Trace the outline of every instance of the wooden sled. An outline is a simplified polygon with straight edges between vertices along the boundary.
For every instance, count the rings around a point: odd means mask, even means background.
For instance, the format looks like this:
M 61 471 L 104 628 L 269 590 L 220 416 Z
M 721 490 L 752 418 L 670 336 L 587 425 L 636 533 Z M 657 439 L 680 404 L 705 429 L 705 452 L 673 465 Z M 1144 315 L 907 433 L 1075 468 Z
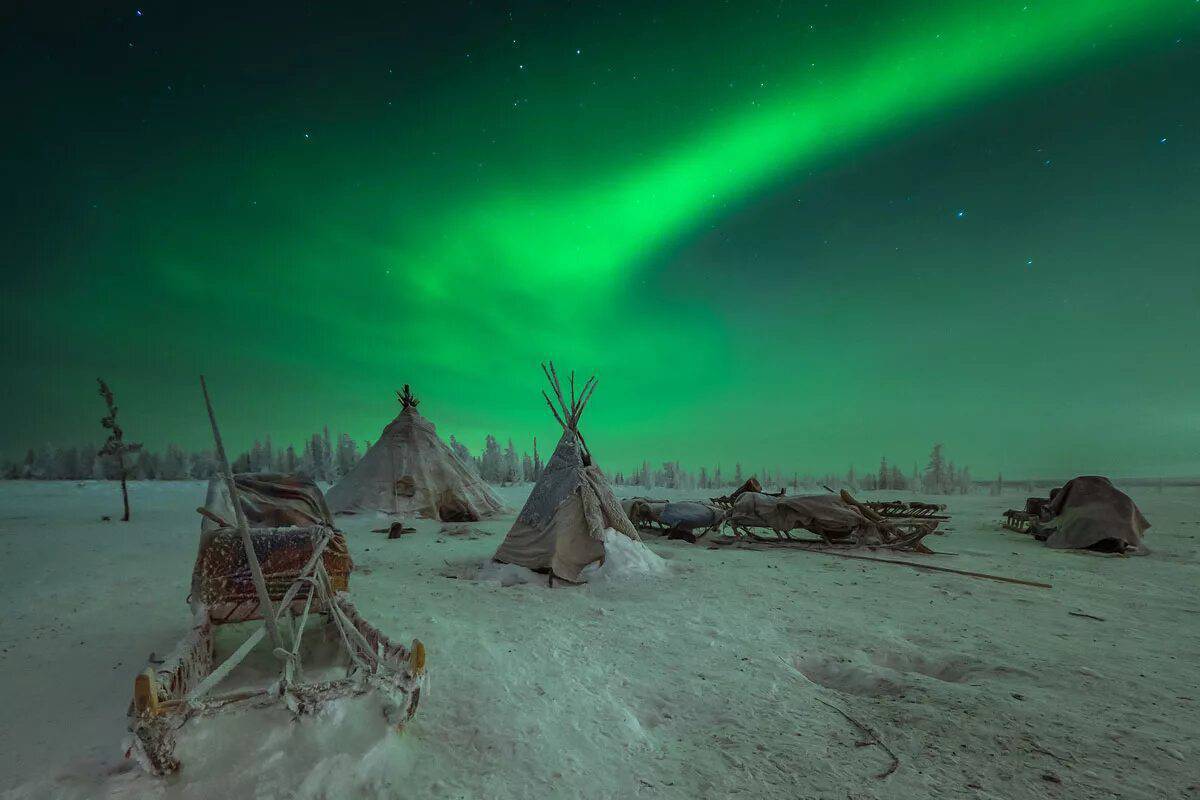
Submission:
M 721 537 L 727 540 L 740 537 L 760 542 L 768 542 L 786 545 L 790 542 L 806 547 L 818 544 L 828 548 L 850 549 L 863 547 L 900 551 L 909 551 L 927 554 L 934 552 L 921 542 L 929 534 L 942 534 L 937 529 L 940 520 L 917 516 L 885 517 L 867 504 L 857 500 L 845 489 L 839 493 L 841 502 L 857 511 L 865 523 L 864 528 L 875 527 L 881 538 L 864 539 L 859 532 L 846 533 L 837 530 L 837 538 L 831 531 L 812 528 L 796 528 L 792 530 L 805 530 L 819 537 L 819 542 L 793 537 L 791 531 L 779 530 L 764 524 L 756 525 L 745 520 L 726 522 L 733 533 L 733 537 Z M 756 528 L 774 531 L 774 537 L 762 536 L 754 532 Z M 727 544 L 731 542 L 718 539 L 717 544 Z
M 731 509 L 738 498 L 743 494 L 748 492 L 759 493 L 772 497 L 781 497 L 785 495 L 785 490 L 781 489 L 776 492 L 765 492 L 757 478 L 752 476 L 730 494 L 719 497 L 713 497 L 709 498 L 710 503 L 720 508 Z
M 852 537 L 832 539 L 818 532 L 807 531 L 819 537 L 815 539 L 795 536 L 792 531 L 773 531 L 773 536 L 759 534 L 755 530 L 772 530 L 755 528 L 748 526 L 729 525 L 734 534 L 713 538 L 712 544 L 723 546 L 749 541 L 784 547 L 793 545 L 799 548 L 812 549 L 814 545 L 825 548 L 849 550 L 863 548 L 875 550 L 908 551 L 926 554 L 934 553 L 922 540 L 930 534 L 942 535 L 936 528 L 935 523 L 911 520 L 898 520 L 892 523 L 893 537 L 890 541 L 864 542 Z
M 943 513 L 946 509 L 945 504 L 933 504 L 916 501 L 909 501 L 893 500 L 891 501 L 875 501 L 862 503 L 884 518 L 893 519 L 926 519 L 942 521 L 949 520 L 950 516 Z
M 206 604 L 195 605 L 192 629 L 159 664 L 153 661 L 135 678 L 125 753 L 153 775 L 165 775 L 177 771 L 181 764 L 174 754 L 176 732 L 193 717 L 270 705 L 282 701 L 296 714 L 311 713 L 330 700 L 373 692 L 381 696 L 386 716 L 399 730 L 416 713 L 425 679 L 425 648 L 418 639 L 407 648 L 394 642 L 363 618 L 350 600 L 339 594 L 325 567 L 324 555 L 334 533 L 328 530 L 295 580 L 277 598 L 272 613 L 281 633 L 286 631 L 285 648 L 273 652 L 282 661 L 281 676 L 268 684 L 219 694 L 216 689 L 268 634 L 266 625 L 258 625 L 239 648 L 218 664 L 215 643 L 215 628 L 253 618 L 245 598 L 232 598 L 219 604 L 225 616 L 215 618 Z M 344 677 L 332 680 L 308 680 L 300 660 L 302 638 L 316 617 L 323 620 L 327 636 L 340 640 L 343 664 L 310 665 L 315 668 L 344 667 Z M 239 607 L 242 613 L 231 615 L 224 609 Z
M 1020 533 L 1030 534 L 1032 525 L 1038 519 L 1037 515 L 1022 511 L 1013 509 L 1009 509 L 1003 513 L 1002 525 L 1008 529 Z
M 409 648 L 395 643 L 367 621 L 340 591 L 347 588 L 350 562 L 343 537 L 332 526 L 322 494 L 312 481 L 262 481 L 263 496 L 244 503 L 227 458 L 203 376 L 201 384 L 212 429 L 219 471 L 235 520 L 233 527 L 210 509 L 198 510 L 219 528 L 203 531 L 192 584 L 193 627 L 165 660 L 152 662 L 135 678 L 124 753 L 152 774 L 167 775 L 181 768 L 174 752 L 176 731 L 196 716 L 283 702 L 295 714 L 311 713 L 330 700 L 373 692 L 382 698 L 385 717 L 399 728 L 416 713 L 425 679 L 425 647 L 415 638 Z M 267 663 L 277 677 L 220 694 L 216 690 L 266 637 L 274 660 Z M 312 619 L 323 619 L 326 635 L 338 645 L 334 656 L 318 676 L 318 665 L 302 664 L 303 636 Z M 218 665 L 215 628 L 242 622 L 252 632 Z M 247 507 L 268 526 L 251 529 L 247 520 Z M 295 504 L 279 495 L 280 488 L 289 499 L 294 492 L 303 502 Z M 317 525 L 295 525 L 298 520 L 321 521 Z M 341 677 L 330 677 L 328 670 L 342 671 Z
M 1041 517 L 1042 512 L 1046 505 L 1050 502 L 1050 498 L 1034 497 L 1028 497 L 1026 501 L 1024 510 L 1010 509 L 1003 513 L 1002 526 L 1019 533 L 1033 534 L 1033 526 Z

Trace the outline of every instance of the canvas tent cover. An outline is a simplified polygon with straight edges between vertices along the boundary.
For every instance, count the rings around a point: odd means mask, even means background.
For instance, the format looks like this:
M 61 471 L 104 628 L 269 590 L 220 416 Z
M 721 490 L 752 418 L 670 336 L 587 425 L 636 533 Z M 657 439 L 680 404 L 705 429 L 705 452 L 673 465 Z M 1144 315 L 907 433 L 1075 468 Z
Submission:
M 1043 518 L 1050 517 L 1048 521 L 1038 523 L 1034 529 L 1035 536 L 1045 536 L 1045 546 L 1061 549 L 1084 549 L 1115 542 L 1119 549 L 1143 550 L 1143 534 L 1151 526 L 1132 499 L 1115 487 L 1108 478 L 1096 476 L 1081 476 L 1071 480 L 1060 489 L 1043 508 Z
M 322 557 L 334 591 L 347 591 L 352 564 L 344 536 L 333 530 L 332 518 L 320 489 L 309 479 L 288 475 L 243 474 L 234 476 L 242 507 L 250 528 L 252 544 L 263 571 L 271 600 L 280 600 L 312 555 L 314 548 L 328 532 L 333 531 L 333 537 Z M 230 524 L 222 525 L 206 515 L 203 519 L 198 553 L 193 572 L 190 601 L 207 606 L 214 621 L 241 621 L 257 617 L 257 598 L 241 537 L 235 526 L 236 517 L 224 481 L 216 477 L 210 481 L 204 509 Z M 301 592 L 298 602 L 307 594 Z
M 415 404 L 409 405 L 389 424 L 357 465 L 331 488 L 328 494 L 329 505 L 335 514 L 374 511 L 420 516 L 443 521 L 478 521 L 502 510 L 503 504 L 490 487 L 462 462 L 437 435 L 435 425 L 418 413 Z
M 764 526 L 780 532 L 802 529 L 836 540 L 854 537 L 865 544 L 883 540 L 877 525 L 855 508 L 834 494 L 778 497 L 755 492 L 744 492 L 735 502 L 728 521 L 735 526 Z
M 605 529 L 611 528 L 635 540 L 639 538 L 600 470 L 594 465 L 585 465 L 580 440 L 568 431 L 563 436 L 509 533 L 494 556 L 497 561 L 516 564 L 537 570 L 550 569 L 557 577 L 578 582 L 582 568 L 603 558 L 605 551 L 603 541 Z

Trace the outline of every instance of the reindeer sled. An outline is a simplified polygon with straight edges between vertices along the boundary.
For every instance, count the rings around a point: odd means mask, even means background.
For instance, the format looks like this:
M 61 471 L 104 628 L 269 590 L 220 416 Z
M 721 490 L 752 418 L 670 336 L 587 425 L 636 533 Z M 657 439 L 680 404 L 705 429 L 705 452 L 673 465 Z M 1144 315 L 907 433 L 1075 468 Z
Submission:
M 352 566 L 343 535 L 335 529 L 321 490 L 310 480 L 276 475 L 231 475 L 210 403 L 209 410 L 222 477 L 210 484 L 206 505 L 198 510 L 204 518 L 190 597 L 193 627 L 164 660 L 152 659 L 135 680 L 125 752 L 151 774 L 166 775 L 181 769 L 175 754 L 175 733 L 194 717 L 264 707 L 282 702 L 295 714 L 311 713 L 332 699 L 373 693 L 381 699 L 384 714 L 399 729 L 415 714 L 425 680 L 425 649 L 418 639 L 408 647 L 395 643 L 366 620 L 345 595 Z M 225 638 L 249 631 L 243 642 L 228 654 L 220 653 Z M 244 666 L 255 659 L 273 677 L 263 681 Z M 305 639 L 303 634 L 319 625 L 324 629 L 324 642 Z M 263 639 L 270 639 L 270 656 L 253 652 Z
M 693 543 L 710 532 L 719 529 L 724 522 L 728 511 L 709 502 L 656 500 L 642 497 L 623 499 L 621 505 L 632 524 L 640 530 L 656 530 L 670 539 L 679 539 Z
M 935 532 L 940 519 L 922 517 L 918 515 L 886 517 L 867 504 L 859 502 L 844 490 L 837 495 L 776 496 L 744 491 L 735 501 L 725 521 L 733 534 L 714 541 L 721 546 L 750 541 L 780 546 L 854 548 L 865 547 L 909 552 L 933 553 L 921 540 Z M 802 530 L 816 535 L 818 539 L 796 537 L 793 532 Z M 773 535 L 767 536 L 756 533 L 761 529 L 771 530 Z
M 770 497 L 784 497 L 785 491 L 781 489 L 774 493 L 765 492 L 757 477 L 751 476 L 740 486 L 729 494 L 718 497 L 709 498 L 709 502 L 716 507 L 729 510 L 733 508 L 738 498 L 747 493 L 755 493 Z

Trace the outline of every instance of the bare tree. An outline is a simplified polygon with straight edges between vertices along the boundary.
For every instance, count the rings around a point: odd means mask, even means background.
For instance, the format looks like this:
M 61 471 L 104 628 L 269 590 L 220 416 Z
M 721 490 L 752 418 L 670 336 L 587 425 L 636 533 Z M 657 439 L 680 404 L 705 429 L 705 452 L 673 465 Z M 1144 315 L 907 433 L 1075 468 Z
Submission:
M 130 511 L 127 487 L 127 476 L 128 472 L 125 456 L 138 451 L 143 447 L 140 443 L 124 442 L 123 430 L 117 420 L 118 410 L 111 390 L 103 379 L 98 378 L 99 393 L 105 401 L 108 413 L 101 420 L 101 425 L 111 433 L 97 455 L 115 457 L 121 486 L 124 511 L 122 521 L 130 521 Z

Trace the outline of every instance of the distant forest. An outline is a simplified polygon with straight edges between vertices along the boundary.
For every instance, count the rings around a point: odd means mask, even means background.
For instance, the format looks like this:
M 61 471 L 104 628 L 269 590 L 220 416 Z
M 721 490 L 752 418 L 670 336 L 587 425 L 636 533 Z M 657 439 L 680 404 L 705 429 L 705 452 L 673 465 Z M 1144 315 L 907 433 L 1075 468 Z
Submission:
M 679 461 L 665 461 L 655 470 L 647 459 L 630 471 L 605 471 L 615 485 L 634 485 L 650 488 L 715 490 L 739 485 L 753 476 L 768 490 L 830 487 L 869 490 L 912 490 L 930 494 L 968 493 L 974 484 L 967 466 L 959 467 L 945 457 L 943 444 L 934 444 L 923 468 L 914 463 L 908 472 L 883 457 L 877 469 L 859 472 L 852 465 L 846 473 L 817 475 L 775 468 L 748 469 L 740 462 L 730 468 L 702 466 L 694 470 L 685 469 Z M 351 470 L 371 444 L 366 441 L 361 450 L 357 442 L 345 432 L 332 438 L 327 427 L 307 438 L 298 449 L 294 444 L 275 446 L 268 435 L 232 460 L 234 472 L 272 472 L 302 474 L 321 482 L 334 482 Z M 15 480 L 114 480 L 119 477 L 115 460 L 92 445 L 46 447 L 28 451 L 23 459 L 0 464 L 0 478 Z M 448 443 L 457 457 L 484 480 L 497 485 L 537 481 L 545 465 L 535 438 L 531 450 L 519 453 L 511 437 L 502 448 L 497 437 L 488 434 L 481 454 L 476 456 L 452 434 Z M 132 457 L 128 477 L 137 480 L 207 480 L 216 474 L 215 458 L 211 450 L 189 452 L 172 443 L 159 453 L 143 448 Z M 1002 489 L 1003 479 L 997 477 L 992 490 Z

